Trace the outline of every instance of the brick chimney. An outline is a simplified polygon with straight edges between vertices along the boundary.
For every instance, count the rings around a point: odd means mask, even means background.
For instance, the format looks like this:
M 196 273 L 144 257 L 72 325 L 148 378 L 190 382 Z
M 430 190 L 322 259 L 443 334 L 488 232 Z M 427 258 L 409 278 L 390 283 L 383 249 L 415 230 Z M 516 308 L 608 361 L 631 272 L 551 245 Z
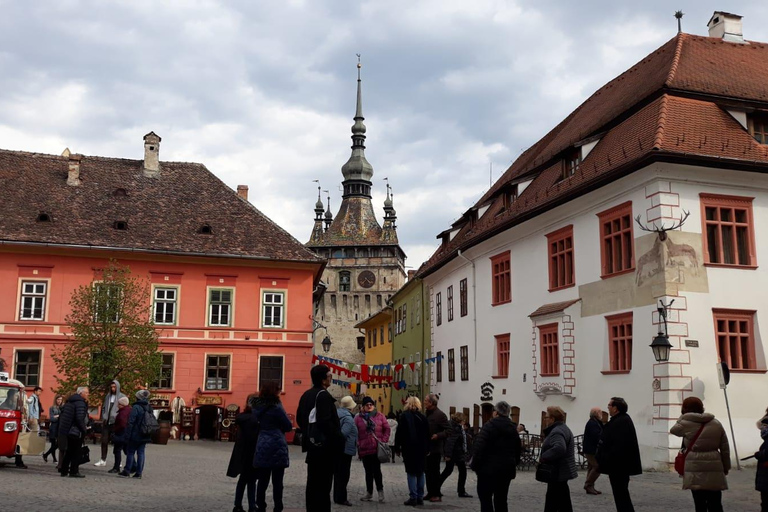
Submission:
M 742 23 L 742 16 L 721 11 L 715 11 L 707 25 L 709 30 L 709 37 L 721 38 L 725 41 L 739 43 L 745 43 L 743 36 Z
M 150 132 L 143 137 L 144 143 L 144 165 L 143 167 L 144 175 L 148 177 L 158 177 L 160 169 L 159 160 L 159 149 L 161 138 L 153 132 Z
M 79 178 L 80 174 L 80 162 L 83 156 L 79 154 L 70 154 L 68 161 L 68 172 L 67 185 L 72 186 L 78 186 L 82 183 Z
M 246 185 L 238 185 L 237 188 L 237 195 L 241 198 L 246 201 L 248 201 L 248 195 L 249 187 Z
M 415 270 L 408 270 L 407 275 L 408 281 L 412 280 L 415 276 L 417 271 Z

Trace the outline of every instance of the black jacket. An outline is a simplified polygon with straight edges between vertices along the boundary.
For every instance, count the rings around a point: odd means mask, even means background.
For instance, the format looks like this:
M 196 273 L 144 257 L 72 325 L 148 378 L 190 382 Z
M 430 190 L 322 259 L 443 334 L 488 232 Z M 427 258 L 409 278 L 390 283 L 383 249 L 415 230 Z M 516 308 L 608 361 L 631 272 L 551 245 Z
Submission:
M 251 412 L 243 413 L 238 414 L 235 420 L 237 427 L 237 439 L 234 445 L 227 471 L 227 476 L 232 477 L 236 477 L 242 474 L 256 474 L 252 464 L 258 436 L 258 422 L 254 417 Z
M 756 482 L 755 486 L 756 490 L 764 493 L 768 493 L 768 433 L 761 432 L 763 442 L 758 452 L 755 453 L 755 457 L 758 463 L 756 473 Z
M 450 423 L 445 413 L 438 408 L 436 408 L 426 412 L 426 417 L 428 421 L 430 437 L 429 451 L 430 455 L 443 455 L 444 443 L 451 431 Z M 432 435 L 437 435 L 437 439 L 431 440 Z
M 596 457 L 601 473 L 617 475 L 638 475 L 642 473 L 642 466 L 637 437 L 634 425 L 629 415 L 625 413 L 620 413 L 615 416 L 604 426 L 598 446 Z
M 300 399 L 296 416 L 296 420 L 302 433 L 302 451 L 307 452 L 306 463 L 323 462 L 333 463 L 342 453 L 344 445 L 344 437 L 341 432 L 340 421 L 337 414 L 335 404 L 336 400 L 321 385 L 316 385 L 305 392 Z M 316 423 L 327 441 L 323 447 L 317 447 L 310 443 L 307 435 L 310 411 L 315 407 L 315 402 L 317 407 L 316 416 Z
M 58 432 L 60 436 L 70 435 L 84 437 L 87 430 L 86 426 L 87 414 L 87 403 L 81 395 L 77 394 L 73 394 L 67 400 L 61 410 L 59 421 Z
M 594 455 L 596 452 L 603 428 L 603 423 L 594 418 L 590 418 L 590 420 L 586 423 L 584 431 L 582 449 L 583 453 L 589 455 Z
M 422 474 L 425 470 L 425 463 L 429 448 L 430 431 L 427 420 L 420 412 L 407 410 L 403 412 L 399 419 L 395 437 L 395 451 L 401 453 L 407 474 Z
M 472 462 L 471 466 L 474 471 L 480 475 L 487 475 L 502 474 L 516 478 L 516 465 L 520 462 L 521 450 L 521 444 L 516 424 L 509 417 L 497 416 L 486 423 L 474 439 Z
M 444 456 L 452 459 L 455 461 L 465 460 L 466 450 L 464 439 L 463 428 L 461 424 L 451 420 L 450 425 L 451 429 L 444 445 Z

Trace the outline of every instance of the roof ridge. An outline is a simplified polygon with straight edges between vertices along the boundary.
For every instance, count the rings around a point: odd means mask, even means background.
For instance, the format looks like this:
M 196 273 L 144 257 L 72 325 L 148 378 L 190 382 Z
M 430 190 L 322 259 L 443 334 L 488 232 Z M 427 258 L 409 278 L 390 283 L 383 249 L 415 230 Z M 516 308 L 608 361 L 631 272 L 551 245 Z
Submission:
M 679 33 L 677 36 L 677 42 L 675 51 L 672 63 L 670 67 L 669 73 L 664 83 L 665 87 L 671 87 L 671 84 L 675 77 L 675 76 L 681 56 L 683 43 L 687 34 L 683 33 Z
M 660 150 L 663 142 L 664 131 L 666 122 L 667 113 L 667 109 L 668 95 L 664 93 L 661 98 L 661 104 L 659 110 L 658 122 L 658 126 L 655 134 L 653 150 Z

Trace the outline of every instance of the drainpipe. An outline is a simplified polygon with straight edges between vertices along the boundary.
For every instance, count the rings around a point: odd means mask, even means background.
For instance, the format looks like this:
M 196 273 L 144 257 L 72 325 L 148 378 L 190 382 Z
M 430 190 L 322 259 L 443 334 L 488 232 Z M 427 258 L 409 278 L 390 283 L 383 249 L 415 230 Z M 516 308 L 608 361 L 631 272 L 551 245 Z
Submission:
M 474 361 L 477 362 L 477 310 L 476 303 L 477 305 L 476 296 L 476 270 L 475 263 L 464 256 L 460 248 L 457 254 L 457 256 L 464 260 L 471 265 L 472 269 L 472 278 L 473 300 L 473 313 L 474 335 Z

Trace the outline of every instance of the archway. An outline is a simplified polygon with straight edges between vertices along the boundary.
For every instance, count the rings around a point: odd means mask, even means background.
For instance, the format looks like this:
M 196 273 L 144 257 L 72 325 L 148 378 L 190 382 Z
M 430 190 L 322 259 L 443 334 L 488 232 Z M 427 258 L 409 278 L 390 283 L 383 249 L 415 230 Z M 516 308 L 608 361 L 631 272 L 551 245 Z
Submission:
M 219 423 L 219 419 L 220 415 L 219 411 L 219 407 L 212 405 L 199 406 L 198 429 L 198 439 L 218 439 Z
M 483 403 L 481 406 L 482 415 L 482 419 L 483 425 L 492 419 L 493 409 L 493 405 L 489 403 Z

